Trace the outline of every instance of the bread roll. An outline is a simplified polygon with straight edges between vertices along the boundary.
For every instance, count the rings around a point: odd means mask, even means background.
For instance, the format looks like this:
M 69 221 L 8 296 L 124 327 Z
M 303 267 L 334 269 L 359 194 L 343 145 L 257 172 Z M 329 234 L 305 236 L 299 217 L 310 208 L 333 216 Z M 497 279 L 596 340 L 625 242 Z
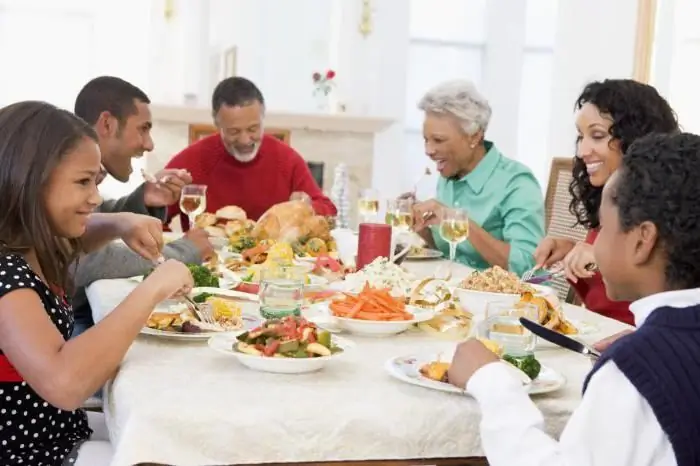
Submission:
M 226 236 L 225 230 L 223 228 L 216 226 L 208 226 L 204 228 L 204 229 L 210 237 L 216 237 L 225 238 Z
M 236 235 L 245 231 L 246 225 L 246 220 L 230 220 L 232 221 L 227 221 L 224 227 L 225 232 L 226 236 L 230 237 Z
M 241 208 L 237 206 L 230 205 L 221 208 L 216 211 L 215 215 L 218 219 L 231 221 L 236 220 L 244 221 L 247 219 L 247 215 L 245 211 Z
M 204 228 L 215 225 L 217 222 L 217 217 L 213 214 L 206 212 L 201 214 L 196 218 L 195 222 L 195 226 L 198 228 L 204 229 Z

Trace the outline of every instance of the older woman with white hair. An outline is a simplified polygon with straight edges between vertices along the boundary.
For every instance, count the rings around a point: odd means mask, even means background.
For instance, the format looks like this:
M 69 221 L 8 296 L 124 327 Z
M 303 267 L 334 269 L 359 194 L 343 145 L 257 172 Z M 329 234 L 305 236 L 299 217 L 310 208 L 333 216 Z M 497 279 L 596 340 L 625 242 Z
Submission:
M 540 186 L 528 167 L 501 154 L 494 143 L 484 139 L 491 115 L 491 106 L 470 81 L 457 80 L 445 82 L 428 91 L 418 105 L 425 113 L 423 131 L 426 155 L 436 163 L 439 174 L 436 199 L 414 203 L 414 229 L 432 246 L 446 253 L 449 249 L 448 243 L 441 238 L 438 229 L 444 207 L 464 209 L 469 217 L 469 239 L 458 245 L 456 260 L 475 269 L 485 269 L 496 265 L 519 274 L 534 266 L 533 252 L 544 236 L 544 204 Z

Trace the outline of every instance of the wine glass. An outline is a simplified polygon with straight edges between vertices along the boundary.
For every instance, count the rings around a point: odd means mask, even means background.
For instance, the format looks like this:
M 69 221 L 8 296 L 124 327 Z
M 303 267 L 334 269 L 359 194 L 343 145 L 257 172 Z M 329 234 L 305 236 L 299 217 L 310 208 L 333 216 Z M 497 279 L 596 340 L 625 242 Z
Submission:
M 194 184 L 190 185 L 187 185 L 182 188 L 180 200 L 180 210 L 188 217 L 190 228 L 194 227 L 196 218 L 206 210 L 206 198 L 207 186 Z
M 379 210 L 379 198 L 377 190 L 369 188 L 371 189 L 362 189 L 358 202 L 358 210 L 361 218 L 361 222 L 368 222 L 375 219 Z
M 413 224 L 413 210 L 412 212 L 413 202 L 411 199 L 395 199 L 387 201 L 387 208 L 385 218 L 385 223 L 404 231 L 409 231 Z
M 445 208 L 442 212 L 442 216 L 439 231 L 442 238 L 449 243 L 450 249 L 450 261 L 455 263 L 457 245 L 467 239 L 469 235 L 469 221 L 467 213 L 464 210 L 451 208 Z

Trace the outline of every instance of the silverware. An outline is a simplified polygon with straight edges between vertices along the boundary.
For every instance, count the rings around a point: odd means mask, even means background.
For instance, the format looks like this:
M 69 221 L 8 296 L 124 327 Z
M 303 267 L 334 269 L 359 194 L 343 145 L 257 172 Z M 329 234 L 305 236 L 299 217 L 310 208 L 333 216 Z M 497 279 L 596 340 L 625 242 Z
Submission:
M 519 320 L 523 326 L 537 336 L 568 350 L 582 354 L 596 360 L 600 357 L 600 353 L 588 346 L 574 339 L 555 331 L 541 325 L 522 316 Z
M 429 176 L 432 174 L 430 168 L 426 167 L 423 173 L 419 176 L 414 184 L 413 191 L 414 200 L 416 198 L 416 194 L 417 192 L 418 186 L 423 179 L 427 176 Z
M 564 275 L 564 270 L 562 262 L 558 262 L 549 269 L 541 269 L 533 268 L 526 271 L 521 277 L 521 281 L 533 284 L 540 284 L 562 276 Z M 598 269 L 597 264 L 591 263 L 585 266 L 585 270 L 592 272 L 596 272 Z M 539 270 L 544 270 L 543 274 L 535 276 L 533 275 Z
M 185 301 L 195 318 L 200 321 L 212 324 L 216 323 L 214 318 L 212 314 L 209 309 L 203 309 L 187 295 L 180 296 L 181 301 Z M 165 258 L 161 256 L 153 262 L 156 265 L 160 265 L 165 262 Z

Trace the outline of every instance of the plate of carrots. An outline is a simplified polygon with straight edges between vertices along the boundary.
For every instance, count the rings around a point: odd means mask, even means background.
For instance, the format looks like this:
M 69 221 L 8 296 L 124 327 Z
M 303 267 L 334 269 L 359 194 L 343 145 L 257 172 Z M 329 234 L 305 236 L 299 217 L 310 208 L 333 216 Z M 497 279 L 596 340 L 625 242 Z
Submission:
M 390 295 L 389 290 L 376 288 L 366 285 L 359 294 L 343 293 L 330 301 L 313 306 L 318 311 L 331 316 L 334 325 L 341 329 L 358 335 L 383 336 L 398 334 L 408 329 L 414 324 L 429 320 L 434 317 L 434 311 L 407 305 L 405 297 L 397 297 Z

